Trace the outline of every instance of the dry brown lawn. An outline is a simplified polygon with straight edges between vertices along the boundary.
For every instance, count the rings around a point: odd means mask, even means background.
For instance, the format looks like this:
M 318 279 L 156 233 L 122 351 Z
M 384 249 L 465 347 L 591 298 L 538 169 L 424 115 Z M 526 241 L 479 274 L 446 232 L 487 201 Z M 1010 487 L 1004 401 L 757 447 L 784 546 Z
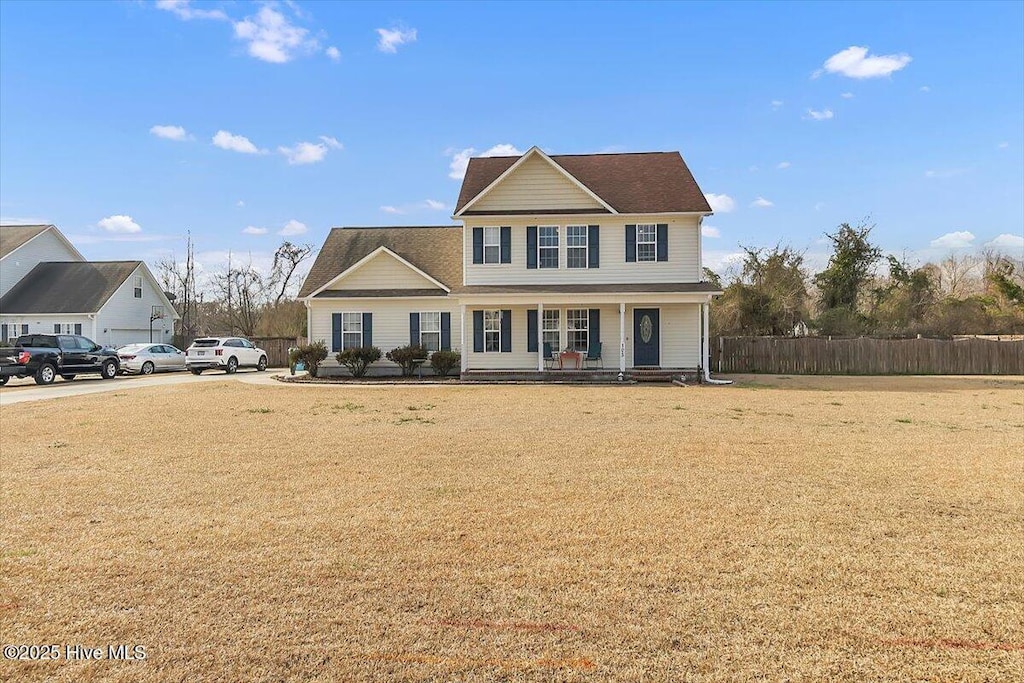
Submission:
M 0 662 L 4 680 L 113 681 L 853 680 L 1004 681 L 1024 679 L 1024 388 L 1020 378 L 758 378 L 714 388 L 501 386 L 388 387 L 256 386 L 230 382 L 160 387 L 2 408 L 2 525 L 0 529 L 0 639 L 4 644 L 146 645 L 145 662 Z

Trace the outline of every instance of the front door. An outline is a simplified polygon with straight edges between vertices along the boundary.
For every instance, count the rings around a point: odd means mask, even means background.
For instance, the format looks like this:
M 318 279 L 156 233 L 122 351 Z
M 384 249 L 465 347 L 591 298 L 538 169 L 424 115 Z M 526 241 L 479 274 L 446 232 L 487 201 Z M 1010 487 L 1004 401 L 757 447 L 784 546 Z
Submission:
M 633 336 L 634 366 L 648 366 L 655 367 L 660 366 L 660 309 L 644 309 L 636 308 L 634 312 L 634 332 Z

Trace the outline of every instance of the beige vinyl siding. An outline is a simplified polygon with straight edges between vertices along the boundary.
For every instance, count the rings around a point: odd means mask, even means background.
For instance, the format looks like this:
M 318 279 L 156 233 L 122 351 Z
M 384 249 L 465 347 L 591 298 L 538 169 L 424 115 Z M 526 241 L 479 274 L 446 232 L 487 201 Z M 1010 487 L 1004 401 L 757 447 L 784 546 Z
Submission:
M 41 233 L 4 257 L 0 263 L 0 296 L 6 294 L 10 289 L 39 263 L 44 262 L 81 261 L 80 257 L 70 249 L 55 233 L 52 228 Z
M 405 298 L 373 299 L 363 298 L 342 299 L 337 298 L 311 300 L 311 341 L 324 341 L 328 349 L 328 359 L 324 364 L 324 368 L 337 368 L 336 351 L 332 349 L 332 314 L 348 312 L 372 312 L 372 343 L 384 353 L 398 347 L 408 345 L 410 341 L 409 313 L 435 311 L 451 313 L 451 341 L 453 350 L 459 350 L 459 307 L 456 302 L 446 297 L 409 297 Z M 398 367 L 383 357 L 371 366 L 371 371 L 395 372 Z
M 544 159 L 534 155 L 470 207 L 470 211 L 503 210 L 576 209 L 603 208 L 601 204 Z
M 327 288 L 335 290 L 372 289 L 412 289 L 437 288 L 436 284 L 423 277 L 389 254 L 383 252 Z
M 695 368 L 700 365 L 700 304 L 664 304 L 652 303 L 629 305 L 626 308 L 625 330 L 626 334 L 626 367 L 633 367 L 633 346 L 632 339 L 634 324 L 634 317 L 633 313 L 635 308 L 660 308 L 660 333 L 661 339 L 660 366 L 664 368 Z M 617 340 L 618 334 L 618 314 L 616 309 L 615 334 Z
M 689 282 L 701 281 L 700 254 L 701 244 L 698 216 L 637 216 L 581 215 L 577 216 L 551 216 L 507 217 L 483 221 L 471 217 L 466 219 L 464 254 L 465 280 L 466 285 L 514 284 L 595 284 Z M 663 262 L 625 262 L 625 225 L 639 223 L 668 224 L 668 260 Z M 472 264 L 472 227 L 499 225 L 511 226 L 511 264 Z M 600 267 L 596 269 L 570 269 L 566 267 L 566 225 L 600 225 Z M 559 225 L 559 269 L 526 269 L 526 226 Z

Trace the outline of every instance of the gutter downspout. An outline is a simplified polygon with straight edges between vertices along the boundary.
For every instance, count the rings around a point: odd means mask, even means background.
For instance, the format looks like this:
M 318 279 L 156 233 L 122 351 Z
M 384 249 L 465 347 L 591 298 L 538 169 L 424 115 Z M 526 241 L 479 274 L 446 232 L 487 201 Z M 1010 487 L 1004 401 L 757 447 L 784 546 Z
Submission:
M 312 314 L 310 301 L 308 299 L 304 299 L 304 303 L 306 310 L 306 318 L 307 328 L 306 343 L 307 345 L 312 343 Z

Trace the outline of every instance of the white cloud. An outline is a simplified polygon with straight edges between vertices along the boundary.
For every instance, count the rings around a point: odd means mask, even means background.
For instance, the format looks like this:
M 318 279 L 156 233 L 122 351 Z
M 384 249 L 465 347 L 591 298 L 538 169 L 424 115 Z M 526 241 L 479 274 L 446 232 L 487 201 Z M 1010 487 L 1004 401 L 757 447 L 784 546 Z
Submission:
M 254 235 L 265 235 L 269 232 L 267 228 L 251 226 L 248 226 L 241 231 L 245 234 Z
M 968 231 L 955 231 L 943 235 L 931 241 L 931 246 L 935 248 L 953 249 L 966 248 L 971 246 L 975 238 L 974 234 Z
M 449 177 L 455 179 L 460 180 L 464 177 L 468 164 L 470 158 L 476 154 L 477 150 L 472 147 L 459 150 L 448 149 L 445 153 L 453 158 L 450 164 L 450 170 Z M 499 156 L 520 156 L 524 153 L 518 149 L 513 145 L 506 143 L 500 143 L 477 155 L 482 157 Z
M 340 61 L 341 57 L 340 50 L 334 46 L 329 46 L 325 51 L 326 56 L 335 62 Z
M 776 165 L 776 169 L 782 170 L 787 169 L 791 167 L 791 162 L 787 161 L 782 161 Z
M 239 200 L 236 202 L 236 206 L 240 208 L 245 206 L 245 202 L 243 200 Z
M 129 215 L 113 215 L 100 220 L 97 225 L 108 232 L 123 234 L 140 233 L 142 229 Z
M 840 96 L 845 99 L 852 99 L 855 97 L 853 93 L 849 92 L 845 92 L 840 94 Z
M 1000 149 L 1005 149 L 1009 147 L 1009 142 L 1005 141 L 1002 141 L 996 146 Z
M 228 19 L 227 15 L 219 9 L 211 10 L 196 9 L 191 6 L 191 0 L 157 0 L 156 5 L 157 9 L 159 9 L 171 12 L 183 20 L 201 19 L 224 20 Z
M 920 92 L 927 93 L 931 91 L 931 89 L 929 86 L 925 85 L 926 86 L 921 86 L 919 89 Z
M 773 110 L 777 110 L 781 108 L 783 106 L 784 102 L 781 100 L 772 100 L 770 104 Z
M 294 236 L 306 233 L 308 229 L 306 225 L 296 220 L 293 219 L 288 221 L 282 229 L 278 233 L 278 235 L 285 236 Z
M 248 154 L 257 154 L 266 152 L 257 148 L 247 137 L 240 135 L 235 135 L 227 131 L 220 130 L 212 137 L 212 142 L 215 146 L 225 150 Z
M 705 193 L 705 197 L 714 212 L 719 213 L 729 213 L 735 209 L 735 200 L 726 194 Z
M 930 178 L 946 179 L 962 175 L 968 172 L 969 169 L 963 168 L 950 168 L 946 169 L 930 169 L 925 172 L 925 177 Z
M 808 109 L 805 118 L 811 120 L 820 121 L 832 119 L 835 115 L 831 110 L 826 108 L 826 109 L 819 111 L 811 109 Z
M 704 237 L 715 238 L 720 238 L 720 230 L 716 227 L 708 225 L 701 225 L 701 233 Z
M 824 72 L 838 74 L 857 79 L 877 78 L 887 76 L 906 67 L 913 59 L 905 53 L 886 55 L 874 55 L 868 56 L 868 47 L 852 46 L 835 54 L 827 59 L 822 67 Z M 815 72 L 814 77 L 819 76 L 822 70 Z
M 417 31 L 415 28 L 409 29 L 399 28 L 397 27 L 392 29 L 379 28 L 375 30 L 379 36 L 377 47 L 379 51 L 392 54 L 397 52 L 397 48 L 402 45 L 417 41 Z
M 442 211 L 446 209 L 446 205 L 442 202 L 436 200 L 430 199 L 426 199 L 424 203 L 428 209 L 438 211 Z
M 1024 249 L 1024 236 L 1005 233 L 999 235 L 984 246 L 1000 249 L 1011 249 L 1020 250 Z
M 823 202 L 817 202 L 814 206 L 814 210 L 817 211 L 821 211 L 827 205 Z
M 773 202 L 760 196 L 751 203 L 751 206 L 761 208 L 768 208 L 774 206 Z
M 265 3 L 256 14 L 234 23 L 235 37 L 246 42 L 249 55 L 260 60 L 272 63 L 285 63 L 291 60 L 298 54 L 310 54 L 319 50 L 319 44 L 316 38 L 309 37 L 309 30 L 291 23 L 290 19 L 270 5 Z
M 155 125 L 150 128 L 149 132 L 156 137 L 177 141 L 184 141 L 192 138 L 183 127 L 170 125 Z
M 285 155 L 290 165 L 300 165 L 316 163 L 324 159 L 329 149 L 341 150 L 344 146 L 334 138 L 329 136 L 319 136 L 320 142 L 316 143 L 306 142 L 299 142 L 293 147 L 278 146 L 278 151 Z
M 749 172 L 757 172 L 760 170 L 759 166 L 755 165 L 751 165 L 748 169 Z
M 384 205 L 379 208 L 382 212 L 396 215 L 405 213 L 404 210 L 394 206 Z

